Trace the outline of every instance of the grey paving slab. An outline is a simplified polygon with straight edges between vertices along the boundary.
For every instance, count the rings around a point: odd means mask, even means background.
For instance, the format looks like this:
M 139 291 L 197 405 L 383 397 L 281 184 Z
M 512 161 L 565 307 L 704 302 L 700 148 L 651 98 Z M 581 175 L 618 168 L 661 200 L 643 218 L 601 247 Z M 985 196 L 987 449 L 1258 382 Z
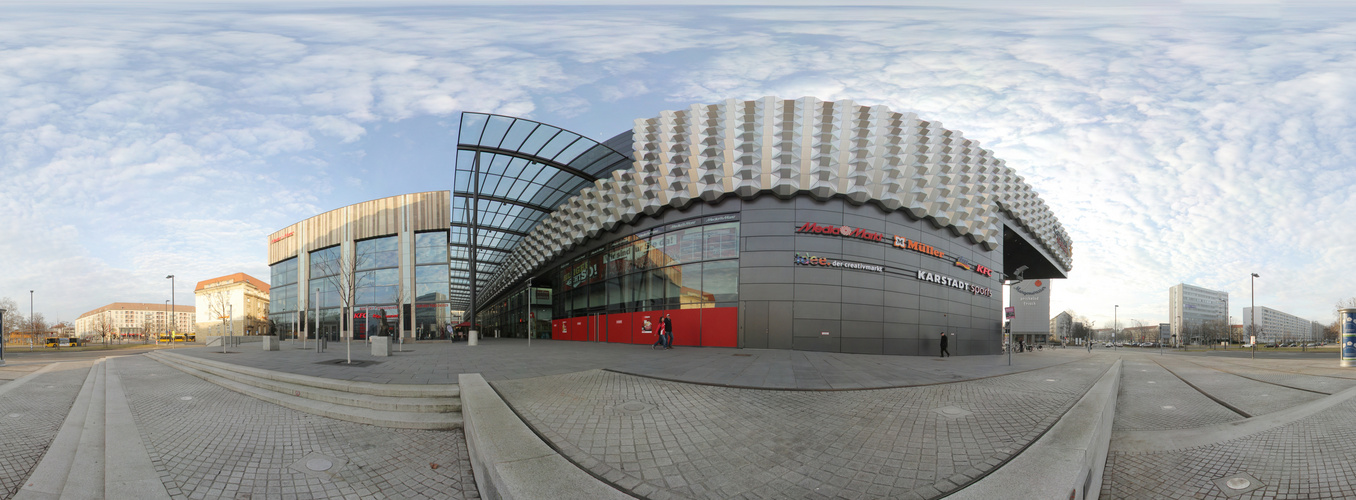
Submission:
M 1122 369 L 1122 382 L 1120 386 L 1113 429 L 1118 431 L 1133 430 L 1159 430 L 1192 428 L 1241 420 L 1243 417 L 1205 396 L 1169 372 L 1152 359 L 1141 356 L 1125 356 Z
M 1321 398 L 1323 395 L 1258 381 L 1230 373 L 1206 367 L 1181 357 L 1169 357 L 1165 360 L 1160 362 L 1163 366 L 1199 389 L 1253 416 L 1260 415 L 1277 411 Z
M 1331 394 L 1356 386 L 1356 372 L 1349 371 L 1344 372 L 1324 366 L 1314 367 L 1306 365 L 1289 364 L 1272 362 L 1248 363 L 1225 359 L 1193 359 L 1192 362 L 1238 375 L 1252 378 L 1266 382 Z
M 1246 499 L 1331 499 L 1356 498 L 1356 460 L 1356 430 L 1349 423 L 1356 410 L 1356 398 L 1296 421 L 1257 433 L 1220 436 L 1218 443 L 1157 452 L 1113 452 L 1109 454 L 1101 492 L 1102 498 L 1123 499 L 1155 498 Z M 1254 490 L 1235 495 L 1215 480 L 1245 472 L 1263 485 Z
M 242 348 L 223 355 L 219 349 L 203 347 L 179 348 L 177 353 L 267 369 L 336 379 L 390 383 L 454 383 L 459 373 L 480 373 L 488 381 L 528 378 L 598 369 L 704 384 L 794 389 L 853 389 L 938 383 L 992 376 L 1052 366 L 1090 355 L 1075 348 L 1013 355 L 1011 367 L 1004 356 L 964 356 L 945 358 L 845 354 L 779 350 L 677 347 L 671 350 L 653 350 L 647 345 L 639 345 L 541 340 L 533 340 L 530 348 L 525 339 L 482 339 L 479 346 L 444 342 L 422 342 L 406 345 L 406 352 L 393 352 L 391 357 L 378 358 L 355 345 L 352 359 L 376 361 L 374 365 L 358 367 L 316 363 L 346 358 L 342 344 L 331 343 L 327 353 L 316 353 L 313 349 L 299 349 L 297 341 L 284 341 L 281 351 L 265 351 Z
M 172 499 L 225 498 L 477 498 L 464 438 L 460 431 L 425 431 L 390 429 L 339 421 L 299 412 L 243 396 L 141 356 L 118 359 L 117 364 L 124 392 L 152 464 Z M 304 465 L 312 459 L 325 459 L 335 466 L 327 470 L 314 471 Z
M 996 377 L 946 384 L 886 389 L 819 392 L 748 389 L 690 384 L 597 370 L 527 379 L 503 380 L 492 384 L 525 420 L 571 460 L 622 489 L 653 498 L 925 498 L 959 488 L 1014 454 L 1047 429 L 1106 370 L 1113 358 L 1083 355 L 1067 358 L 1057 366 Z M 833 367 L 828 357 L 809 356 L 798 359 L 791 353 L 789 366 L 807 375 L 838 371 L 849 375 L 853 370 Z M 929 358 L 913 358 L 913 363 L 934 363 Z
M 91 362 L 68 362 L 58 364 L 21 384 L 10 387 L 0 395 L 0 447 L 0 498 L 9 498 L 17 492 L 41 460 L 66 418 L 88 374 Z

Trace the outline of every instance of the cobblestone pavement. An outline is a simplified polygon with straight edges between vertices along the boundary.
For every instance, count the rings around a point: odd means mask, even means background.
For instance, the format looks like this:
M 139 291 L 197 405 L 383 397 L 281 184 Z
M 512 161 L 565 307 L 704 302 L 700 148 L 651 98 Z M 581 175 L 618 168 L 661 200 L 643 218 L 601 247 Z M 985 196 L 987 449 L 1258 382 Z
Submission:
M 1046 431 L 1105 371 L 1115 359 L 1084 354 L 1061 366 L 984 379 L 917 387 L 844 391 L 789 391 L 744 389 L 680 383 L 599 370 L 492 383 L 521 416 L 569 459 L 624 490 L 649 498 L 931 498 L 957 489 L 1004 462 Z
M 119 371 L 143 442 L 170 495 L 176 499 L 254 498 L 264 499 L 478 498 L 462 431 L 396 430 L 340 421 L 299 412 L 241 395 L 141 356 L 117 358 L 110 367 Z M 330 461 L 332 468 L 318 473 L 305 466 L 317 459 Z
M 1349 423 L 1356 410 L 1356 399 L 1289 424 L 1256 434 L 1231 438 L 1224 437 L 1216 444 L 1169 451 L 1128 453 L 1112 452 L 1108 456 L 1101 493 L 1104 498 L 1121 499 L 1161 498 L 1230 499 L 1325 499 L 1356 498 L 1356 429 Z M 1214 481 L 1242 473 L 1249 475 L 1262 483 L 1260 488 L 1237 495 Z
M 42 458 L 67 416 L 89 372 L 92 362 L 67 362 L 55 366 L 51 369 L 0 395 L 0 498 L 8 498 L 15 494 Z M 27 371 L 38 368 L 30 365 Z
M 1155 430 L 1192 428 L 1240 420 L 1244 418 L 1212 400 L 1191 387 L 1166 370 L 1152 359 L 1132 355 L 1123 357 L 1121 386 L 1119 390 L 1113 429 L 1118 431 L 1131 430 Z
M 334 379 L 386 383 L 439 384 L 456 383 L 458 373 L 480 373 L 488 381 L 529 378 L 603 368 L 614 371 L 687 382 L 747 387 L 802 389 L 860 389 L 946 382 L 1005 374 L 1057 365 L 1088 354 L 1078 349 L 1051 349 L 1044 352 L 1013 354 L 1010 366 L 1005 356 L 961 356 L 946 358 L 871 355 L 775 350 L 676 347 L 672 350 L 652 350 L 649 345 L 639 345 L 545 340 L 533 340 L 530 347 L 525 339 L 483 339 L 477 347 L 461 342 L 427 341 L 405 345 L 405 352 L 393 352 L 391 357 L 373 357 L 365 344 L 354 342 L 351 359 L 376 362 L 358 367 L 323 362 L 345 359 L 347 353 L 343 343 L 331 343 L 325 353 L 315 353 L 313 341 L 310 349 L 300 349 L 298 341 L 285 341 L 281 351 L 262 351 L 258 344 L 245 344 L 222 355 L 220 348 L 193 347 L 175 349 L 176 353 L 259 368 Z
M 1352 480 L 1356 475 L 1356 429 L 1348 424 L 1356 412 L 1356 398 L 1346 390 L 1356 387 L 1356 371 L 1334 369 L 1337 360 L 1257 359 L 1198 356 L 1147 356 L 1125 355 L 1121 395 L 1118 405 L 1112 448 L 1107 460 L 1101 492 L 1104 498 L 1293 499 L 1356 498 Z M 1143 449 L 1117 443 L 1122 431 L 1146 431 L 1183 432 L 1169 429 L 1184 429 L 1197 439 L 1169 438 L 1170 445 L 1156 445 Z M 1168 376 L 1158 363 L 1165 365 L 1203 390 L 1260 418 L 1246 420 L 1197 393 L 1196 398 L 1164 378 Z M 1184 400 L 1191 401 L 1177 419 L 1148 417 L 1155 405 L 1172 404 Z M 1247 478 L 1248 486 L 1238 489 L 1226 487 L 1226 478 Z M 1337 403 L 1325 409 L 1306 410 L 1308 403 Z M 1157 381 L 1155 389 L 1144 389 L 1150 381 Z M 1264 417 L 1272 414 L 1282 415 L 1271 420 Z M 1337 394 L 1333 397 L 1309 391 Z

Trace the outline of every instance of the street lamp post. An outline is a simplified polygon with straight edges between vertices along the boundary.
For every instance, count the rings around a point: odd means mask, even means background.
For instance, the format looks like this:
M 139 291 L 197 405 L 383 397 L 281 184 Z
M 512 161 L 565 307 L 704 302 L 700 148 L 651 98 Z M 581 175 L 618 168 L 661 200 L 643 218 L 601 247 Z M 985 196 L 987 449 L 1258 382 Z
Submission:
M 1256 332 L 1257 330 L 1255 322 L 1255 279 L 1260 276 L 1256 273 L 1251 273 L 1251 300 L 1252 304 L 1251 311 L 1250 327 L 1252 336 L 1251 340 L 1252 346 L 1252 353 L 1251 358 L 1255 359 L 1256 345 Z
M 3 309 L 0 309 L 0 367 L 5 365 L 4 355 L 5 337 L 6 330 L 4 326 L 4 316 L 7 311 Z
M 1113 314 L 1113 327 L 1111 335 L 1112 340 L 1113 350 L 1117 350 L 1116 341 L 1115 343 L 1117 329 L 1118 325 L 1118 304 L 1114 306 L 1115 308 Z
M 172 287 L 171 300 L 171 315 L 173 316 L 176 312 L 177 306 L 174 295 L 175 293 L 175 275 L 166 275 L 166 279 L 170 279 Z M 170 331 L 170 344 L 173 349 L 173 338 L 177 331 L 177 321 L 173 321 Z
M 35 290 L 30 290 L 30 306 L 29 329 L 29 334 L 31 338 L 36 338 L 36 331 L 34 317 L 34 305 L 33 307 L 34 302 L 33 295 Z M 60 350 L 60 343 L 58 340 L 56 349 Z M 32 340 L 29 341 L 32 343 Z
M 168 333 L 170 317 L 169 308 L 171 300 L 167 299 L 165 302 L 166 312 L 164 321 L 162 323 L 162 334 Z M 145 340 L 146 335 L 143 335 L 143 344 L 146 344 Z

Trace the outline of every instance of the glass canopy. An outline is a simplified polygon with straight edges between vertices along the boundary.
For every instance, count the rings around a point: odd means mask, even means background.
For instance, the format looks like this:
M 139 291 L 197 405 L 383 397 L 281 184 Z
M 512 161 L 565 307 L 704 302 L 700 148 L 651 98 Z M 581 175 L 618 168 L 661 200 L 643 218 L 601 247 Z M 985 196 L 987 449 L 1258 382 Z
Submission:
M 613 171 L 631 166 L 630 144 L 628 131 L 603 144 L 570 131 L 535 121 L 499 115 L 464 112 L 461 120 L 455 172 L 450 240 L 450 294 L 453 310 L 467 310 L 470 304 L 472 233 L 474 237 L 475 280 L 479 291 L 495 277 L 505 259 L 538 222 L 571 197 Z

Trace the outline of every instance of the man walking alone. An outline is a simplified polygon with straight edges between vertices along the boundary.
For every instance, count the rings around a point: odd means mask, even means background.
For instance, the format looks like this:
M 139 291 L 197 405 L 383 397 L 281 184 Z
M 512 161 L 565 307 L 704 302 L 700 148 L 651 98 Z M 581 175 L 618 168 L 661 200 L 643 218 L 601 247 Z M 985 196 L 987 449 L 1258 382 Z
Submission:
M 941 357 L 946 357 L 950 356 L 948 349 L 948 338 L 945 332 L 942 332 L 941 335 L 940 345 Z

